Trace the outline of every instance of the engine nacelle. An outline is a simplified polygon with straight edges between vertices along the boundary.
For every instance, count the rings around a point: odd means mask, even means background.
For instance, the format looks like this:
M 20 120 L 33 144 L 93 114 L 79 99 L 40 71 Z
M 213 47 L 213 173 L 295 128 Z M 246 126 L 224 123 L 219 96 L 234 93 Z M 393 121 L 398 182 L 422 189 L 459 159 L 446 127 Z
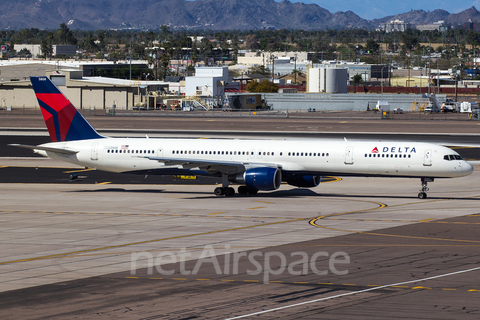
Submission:
M 234 178 L 234 182 L 245 184 L 248 188 L 256 190 L 260 190 L 264 191 L 275 190 L 279 188 L 281 184 L 282 178 L 281 170 L 277 168 L 263 167 L 249 169 L 243 173 L 238 175 Z
M 319 185 L 321 181 L 321 176 L 313 176 L 306 175 L 302 176 L 295 176 L 291 177 L 287 180 L 287 184 L 299 187 L 308 188 L 315 187 Z

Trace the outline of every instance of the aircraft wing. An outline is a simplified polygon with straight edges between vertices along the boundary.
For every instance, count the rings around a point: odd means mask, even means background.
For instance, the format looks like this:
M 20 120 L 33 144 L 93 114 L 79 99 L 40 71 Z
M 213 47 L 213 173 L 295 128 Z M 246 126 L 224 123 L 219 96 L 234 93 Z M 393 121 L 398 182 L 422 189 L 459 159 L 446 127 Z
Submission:
M 273 167 L 277 169 L 278 165 L 274 163 L 256 163 L 235 161 L 221 160 L 205 160 L 182 158 L 158 157 L 141 157 L 156 161 L 164 163 L 167 166 L 180 166 L 184 169 L 189 169 L 198 168 L 210 172 L 219 172 L 231 174 L 243 172 L 249 168 L 256 167 Z
M 64 155 L 70 155 L 77 154 L 79 151 L 70 150 L 66 149 L 54 148 L 50 147 L 34 146 L 30 145 L 14 144 L 9 144 L 9 146 L 24 148 L 26 149 L 30 149 L 34 151 L 36 150 L 40 150 L 49 152 L 53 152 Z

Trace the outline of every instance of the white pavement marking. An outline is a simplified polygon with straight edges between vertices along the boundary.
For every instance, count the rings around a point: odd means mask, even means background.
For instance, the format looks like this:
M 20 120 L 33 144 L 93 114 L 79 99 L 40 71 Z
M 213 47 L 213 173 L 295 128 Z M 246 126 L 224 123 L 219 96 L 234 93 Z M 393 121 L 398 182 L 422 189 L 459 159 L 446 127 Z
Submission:
M 473 268 L 454 272 L 420 279 L 412 280 L 404 282 L 397 283 L 366 289 L 358 291 L 350 292 L 333 296 L 317 299 L 303 302 L 285 306 L 271 309 L 257 312 L 226 319 L 224 320 L 230 320 L 243 318 L 262 314 L 303 305 L 332 299 L 355 294 L 368 292 L 385 288 L 413 283 L 425 281 L 433 279 L 438 278 L 459 274 L 473 271 L 480 270 L 480 267 Z

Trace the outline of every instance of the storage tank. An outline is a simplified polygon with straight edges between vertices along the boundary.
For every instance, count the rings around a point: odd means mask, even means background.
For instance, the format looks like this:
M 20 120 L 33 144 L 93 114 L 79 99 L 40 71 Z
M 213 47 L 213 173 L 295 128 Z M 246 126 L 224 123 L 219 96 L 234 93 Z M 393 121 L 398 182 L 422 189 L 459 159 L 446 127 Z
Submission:
M 309 92 L 336 93 L 347 93 L 348 70 L 345 68 L 309 68 L 308 71 L 307 87 Z
M 341 68 L 325 68 L 325 77 L 324 92 L 329 93 L 347 93 L 347 86 L 348 74 L 347 69 Z

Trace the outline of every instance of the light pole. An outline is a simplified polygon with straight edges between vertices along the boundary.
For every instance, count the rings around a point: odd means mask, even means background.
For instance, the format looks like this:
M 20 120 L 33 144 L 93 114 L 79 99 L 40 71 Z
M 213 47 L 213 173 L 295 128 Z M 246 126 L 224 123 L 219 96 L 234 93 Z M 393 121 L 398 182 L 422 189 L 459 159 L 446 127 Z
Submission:
M 272 83 L 274 83 L 274 63 L 275 57 L 272 53 L 271 57 L 272 61 Z
M 130 39 L 130 60 L 129 64 L 130 68 L 130 82 L 132 79 L 132 39 Z

